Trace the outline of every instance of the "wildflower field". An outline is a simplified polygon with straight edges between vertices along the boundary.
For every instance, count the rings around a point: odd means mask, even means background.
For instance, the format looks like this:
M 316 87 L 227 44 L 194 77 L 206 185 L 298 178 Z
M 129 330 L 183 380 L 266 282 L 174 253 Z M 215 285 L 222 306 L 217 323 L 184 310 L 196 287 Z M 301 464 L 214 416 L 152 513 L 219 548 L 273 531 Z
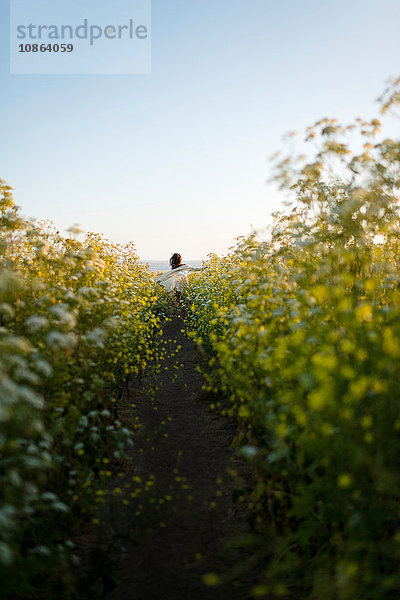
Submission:
M 210 257 L 207 270 L 190 283 L 186 298 L 192 334 L 203 353 L 209 388 L 219 395 L 218 409 L 242 421 L 239 443 L 242 455 L 254 469 L 252 483 L 238 494 L 251 510 L 254 533 L 250 546 L 263 578 L 252 590 L 255 597 L 289 597 L 331 600 L 399 598 L 400 588 L 400 225 L 399 213 L 400 169 L 400 143 L 389 138 L 379 139 L 380 120 L 358 121 L 346 128 L 333 119 L 324 119 L 306 131 L 306 150 L 303 156 L 275 157 L 275 179 L 291 196 L 290 210 L 275 216 L 274 224 L 261 241 L 257 235 L 242 240 L 226 258 Z M 389 86 L 381 100 L 383 114 L 399 102 L 398 88 Z
M 84 242 L 78 242 L 73 233 L 65 238 L 50 227 L 23 220 L 14 204 L 11 189 L 4 181 L 0 181 L 0 458 L 0 577 L 2 597 L 15 597 L 30 592 L 42 578 L 56 580 L 65 590 L 70 579 L 70 569 L 76 559 L 73 542 L 70 538 L 81 519 L 97 522 L 97 508 L 103 501 L 101 492 L 111 474 L 111 464 L 118 465 L 123 458 L 125 448 L 132 443 L 132 433 L 122 426 L 116 415 L 115 402 L 128 378 L 141 376 L 151 362 L 153 370 L 157 368 L 161 351 L 155 340 L 165 305 L 162 290 L 156 291 L 154 277 L 139 261 L 132 246 L 113 245 L 97 235 L 88 234 Z
M 199 363 L 214 410 L 236 424 L 235 452 L 248 464 L 246 481 L 232 493 L 247 521 L 247 533 L 234 543 L 247 558 L 231 578 L 243 578 L 250 597 L 322 600 L 395 600 L 400 594 L 400 142 L 381 135 L 378 118 L 345 126 L 332 119 L 323 119 L 306 131 L 303 154 L 276 155 L 274 179 L 287 194 L 288 203 L 267 231 L 242 238 L 225 258 L 210 254 L 205 270 L 192 275 L 182 295 L 186 327 L 176 318 L 172 323 L 185 345 L 187 331 L 197 346 Z M 133 245 L 114 245 L 99 235 L 87 233 L 83 242 L 74 230 L 64 237 L 50 225 L 23 218 L 14 203 L 11 186 L 0 179 L 0 576 L 1 598 L 32 598 L 42 579 L 55 598 L 74 598 L 73 568 L 79 563 L 73 539 L 83 523 L 98 525 L 115 471 L 125 468 L 126 449 L 135 444 L 136 431 L 123 426 L 116 407 L 129 382 L 163 371 L 165 405 L 160 427 L 165 459 L 170 439 L 164 429 L 173 419 L 176 399 L 183 413 L 191 389 L 173 387 L 180 367 L 201 387 L 188 348 L 184 365 L 179 357 L 170 372 L 163 364 L 167 342 L 161 335 L 172 305 L 148 268 L 140 264 Z M 381 98 L 381 113 L 392 112 L 400 101 L 399 82 L 391 82 Z M 194 439 L 193 454 L 203 468 L 209 458 L 200 456 L 207 444 L 206 430 L 214 422 L 206 414 L 199 439 Z M 209 591 L 230 579 L 229 569 L 202 574 Z M 171 465 L 171 476 L 195 502 L 185 478 Z M 158 409 L 155 387 L 154 404 L 140 409 L 151 425 Z M 181 419 L 172 433 L 185 435 L 185 419 Z M 157 489 L 152 472 L 148 486 L 136 475 L 132 481 Z M 211 521 L 203 510 L 202 521 L 208 528 Z M 190 437 L 196 436 L 196 424 L 191 421 Z M 181 345 L 170 351 L 174 362 Z M 224 436 L 216 429 L 214 443 Z M 158 451 L 149 433 L 151 451 Z

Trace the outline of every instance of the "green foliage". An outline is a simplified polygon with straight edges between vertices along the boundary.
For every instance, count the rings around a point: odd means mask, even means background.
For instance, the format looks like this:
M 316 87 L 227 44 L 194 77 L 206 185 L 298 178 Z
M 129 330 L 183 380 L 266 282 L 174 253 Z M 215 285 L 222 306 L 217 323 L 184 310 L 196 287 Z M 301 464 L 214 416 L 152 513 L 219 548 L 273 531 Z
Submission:
M 131 434 L 118 420 L 115 408 L 116 395 L 121 392 L 121 384 L 129 377 L 141 375 L 149 364 L 157 365 L 159 354 L 156 338 L 166 299 L 161 289 L 157 290 L 153 275 L 139 263 L 132 245 L 113 245 L 98 235 L 88 234 L 82 243 L 72 234 L 66 238 L 48 226 L 22 220 L 14 204 L 10 187 L 0 179 L 0 562 L 0 583 L 2 599 L 28 593 L 41 580 L 62 582 L 66 594 L 70 580 L 70 566 L 75 561 L 71 536 L 78 521 L 85 514 L 92 519 L 107 493 L 98 493 L 111 473 L 109 462 L 117 464 L 123 457 L 125 448 L 132 443 Z
M 265 241 L 258 241 L 255 236 L 242 240 L 231 254 L 220 260 L 212 258 L 207 271 L 191 281 L 186 298 L 194 337 L 209 357 L 207 376 L 210 386 L 230 398 L 229 413 L 237 415 L 246 431 L 242 453 L 254 467 L 254 481 L 248 500 L 254 512 L 253 527 L 258 537 L 256 552 L 263 557 L 273 548 L 273 559 L 262 567 L 265 578 L 254 590 L 255 596 L 280 597 L 293 596 L 318 600 L 379 599 L 397 598 L 400 590 L 400 279 L 400 223 L 398 209 L 400 181 L 400 142 L 387 139 L 376 141 L 380 125 L 378 119 L 345 127 L 330 119 L 324 119 L 306 131 L 306 156 L 275 158 L 275 179 L 292 197 L 289 211 L 277 215 Z M 384 112 L 397 103 L 399 82 L 393 82 L 383 99 Z

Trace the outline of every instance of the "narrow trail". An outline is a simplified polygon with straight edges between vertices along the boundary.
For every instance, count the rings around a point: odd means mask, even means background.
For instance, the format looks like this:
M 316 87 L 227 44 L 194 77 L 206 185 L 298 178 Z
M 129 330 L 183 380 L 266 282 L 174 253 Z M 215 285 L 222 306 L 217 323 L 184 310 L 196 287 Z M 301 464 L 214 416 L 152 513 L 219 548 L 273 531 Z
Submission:
M 186 337 L 181 316 L 177 314 L 164 328 L 163 339 L 167 340 L 168 356 L 155 380 L 145 380 L 139 387 L 133 382 L 121 415 L 121 420 L 130 426 L 137 417 L 142 425 L 130 454 L 132 469 L 121 481 L 121 487 L 134 476 L 141 479 L 144 489 L 146 479 L 152 478 L 147 488 L 146 500 L 132 508 L 121 509 L 113 518 L 114 537 L 123 541 L 113 550 L 118 554 L 117 587 L 106 596 L 107 600 L 231 600 L 248 598 L 246 590 L 229 584 L 207 588 L 202 581 L 202 575 L 211 571 L 222 572 L 239 559 L 235 548 L 225 551 L 223 541 L 243 531 L 244 527 L 232 502 L 233 481 L 226 471 L 232 464 L 233 451 L 231 445 L 235 432 L 234 424 L 209 409 L 210 399 L 202 389 L 204 381 L 195 364 L 196 351 L 192 342 Z M 155 385 L 159 389 L 152 395 L 148 390 Z

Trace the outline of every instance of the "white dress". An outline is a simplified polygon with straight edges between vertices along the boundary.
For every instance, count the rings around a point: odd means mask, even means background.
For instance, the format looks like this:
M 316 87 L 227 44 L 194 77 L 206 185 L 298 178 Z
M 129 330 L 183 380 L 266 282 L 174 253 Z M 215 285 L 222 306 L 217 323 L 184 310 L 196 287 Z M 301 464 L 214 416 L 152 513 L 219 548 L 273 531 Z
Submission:
M 202 270 L 202 268 L 195 268 L 188 265 L 183 265 L 161 275 L 157 278 L 157 282 L 164 286 L 167 292 L 172 293 L 176 291 L 182 291 L 188 281 L 188 276 L 190 272 Z

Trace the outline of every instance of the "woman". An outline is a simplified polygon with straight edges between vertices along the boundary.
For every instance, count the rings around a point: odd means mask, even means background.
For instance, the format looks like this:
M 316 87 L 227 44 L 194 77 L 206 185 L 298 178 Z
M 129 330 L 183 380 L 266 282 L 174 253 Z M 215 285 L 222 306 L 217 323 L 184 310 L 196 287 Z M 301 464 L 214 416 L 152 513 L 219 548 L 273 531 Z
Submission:
M 187 282 L 187 272 L 180 270 L 179 273 L 175 270 L 174 277 L 174 287 L 173 289 L 175 293 L 176 307 L 179 307 L 180 303 L 182 288 Z M 169 261 L 170 266 L 172 271 L 181 267 L 186 267 L 187 265 L 182 263 L 182 256 L 178 253 L 174 253 L 171 257 Z
M 164 286 L 168 293 L 175 296 L 178 301 L 180 300 L 181 293 L 188 280 L 188 274 L 193 271 L 198 271 L 203 269 L 201 268 L 194 268 L 189 265 L 182 263 L 182 256 L 178 253 L 174 253 L 171 257 L 169 261 L 172 270 L 157 277 L 157 282 Z

